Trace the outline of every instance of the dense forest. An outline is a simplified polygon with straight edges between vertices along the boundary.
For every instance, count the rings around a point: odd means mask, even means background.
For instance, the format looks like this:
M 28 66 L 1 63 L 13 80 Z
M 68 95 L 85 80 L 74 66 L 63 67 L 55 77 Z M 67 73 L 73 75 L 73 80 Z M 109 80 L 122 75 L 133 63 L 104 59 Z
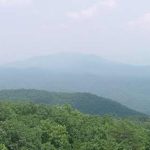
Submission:
M 60 106 L 53 106 L 41 104 L 28 103 L 10 102 L 0 102 L 0 150 L 150 150 L 150 123 L 149 119 L 134 119 L 134 121 L 129 119 L 125 119 L 115 118 L 107 116 L 94 116 L 83 114 L 68 105 Z
M 31 101 L 37 103 L 42 103 L 54 105 L 61 104 L 68 104 L 75 108 L 84 113 L 98 115 L 102 115 L 106 114 L 118 116 L 124 117 L 122 116 L 138 116 L 142 115 L 143 117 L 143 114 L 128 108 L 121 104 L 114 101 L 113 100 L 102 97 L 97 96 L 89 93 L 71 93 L 51 92 L 39 90 L 35 90 L 20 89 L 16 90 L 4 90 L 0 91 L 0 100 L 21 101 Z

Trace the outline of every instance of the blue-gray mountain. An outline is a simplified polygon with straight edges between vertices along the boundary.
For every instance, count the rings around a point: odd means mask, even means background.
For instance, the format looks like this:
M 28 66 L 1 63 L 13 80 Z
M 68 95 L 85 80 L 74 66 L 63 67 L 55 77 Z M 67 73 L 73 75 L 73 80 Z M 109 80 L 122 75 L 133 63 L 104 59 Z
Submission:
M 97 56 L 77 54 L 56 54 L 54 55 L 46 56 L 29 59 L 25 61 L 9 64 L 1 67 L 0 72 L 0 89 L 21 88 L 27 88 L 40 89 L 52 91 L 71 92 L 88 92 L 113 99 L 131 108 L 150 114 L 150 78 L 150 66 L 138 66 L 122 64 L 108 61 Z

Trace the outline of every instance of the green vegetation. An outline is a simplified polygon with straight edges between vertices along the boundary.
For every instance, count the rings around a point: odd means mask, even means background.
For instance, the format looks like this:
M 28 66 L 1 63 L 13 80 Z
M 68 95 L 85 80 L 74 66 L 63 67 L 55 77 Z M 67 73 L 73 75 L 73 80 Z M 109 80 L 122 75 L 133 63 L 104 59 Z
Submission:
M 26 103 L 18 103 L 4 102 L 0 102 L 0 150 L 150 150 L 150 123 L 147 119 L 143 123 L 139 121 L 132 121 L 125 119 L 118 119 L 110 117 L 105 116 L 101 117 L 99 116 L 95 116 L 85 115 L 67 105 L 61 106 L 52 106 L 40 104 Z
M 31 101 L 37 103 L 44 103 L 53 105 L 62 104 L 68 104 L 75 108 L 84 113 L 98 115 L 103 115 L 107 114 L 121 116 L 121 117 L 128 116 L 138 116 L 143 115 L 143 114 L 130 109 L 116 102 L 109 99 L 108 99 L 87 93 L 59 93 L 51 92 L 36 90 L 27 90 L 24 89 L 20 90 L 6 90 L 0 91 L 0 99 L 3 100 L 29 101 Z

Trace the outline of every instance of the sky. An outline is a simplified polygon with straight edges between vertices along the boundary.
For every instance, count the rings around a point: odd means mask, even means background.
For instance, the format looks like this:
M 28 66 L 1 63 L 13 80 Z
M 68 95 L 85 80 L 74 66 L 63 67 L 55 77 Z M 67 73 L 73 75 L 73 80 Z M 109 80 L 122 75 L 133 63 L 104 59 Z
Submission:
M 0 64 L 6 63 L 42 55 L 48 55 L 54 53 L 81 53 L 98 55 L 104 58 L 125 63 L 138 64 L 150 65 L 150 0 L 76 0 L 25 0 L 0 0 Z

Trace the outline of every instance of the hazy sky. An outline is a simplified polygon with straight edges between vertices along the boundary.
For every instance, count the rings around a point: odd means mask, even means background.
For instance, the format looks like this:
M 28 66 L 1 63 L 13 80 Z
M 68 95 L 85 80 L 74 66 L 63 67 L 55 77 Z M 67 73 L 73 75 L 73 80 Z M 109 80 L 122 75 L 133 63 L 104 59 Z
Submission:
M 26 58 L 39 55 L 44 55 L 56 52 L 77 52 L 97 54 L 105 58 L 128 63 L 143 64 L 150 64 L 150 0 L 0 0 L 0 64 L 10 61 Z

